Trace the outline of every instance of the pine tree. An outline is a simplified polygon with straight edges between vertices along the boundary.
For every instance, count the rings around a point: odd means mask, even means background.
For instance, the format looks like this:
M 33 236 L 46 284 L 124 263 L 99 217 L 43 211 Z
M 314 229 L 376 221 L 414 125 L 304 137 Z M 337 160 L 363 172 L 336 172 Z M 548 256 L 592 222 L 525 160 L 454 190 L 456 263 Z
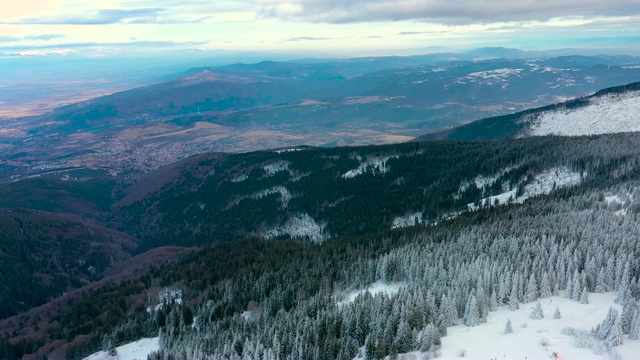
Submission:
M 629 332 L 629 339 L 633 340 L 637 340 L 640 339 L 640 309 L 636 306 L 633 316 L 632 321 L 630 325 Z
M 599 272 L 598 273 L 596 281 L 595 292 L 598 293 L 603 293 L 607 291 L 607 286 L 605 282 L 605 275 L 604 268 L 601 267 Z
M 573 285 L 574 283 L 573 278 L 571 274 L 568 274 L 568 277 L 566 282 L 565 295 L 566 298 L 571 299 L 573 292 Z
M 624 334 L 628 334 L 630 332 L 630 328 L 633 320 L 633 317 L 637 307 L 637 304 L 635 300 L 629 300 L 624 304 L 621 316 L 621 326 Z
M 495 291 L 492 291 L 489 302 L 489 311 L 495 311 L 497 310 L 499 306 L 497 297 Z
M 515 285 L 513 289 L 512 287 L 512 291 L 509 296 L 508 305 L 508 309 L 512 311 L 518 310 L 519 308 L 519 303 L 517 297 L 517 290 L 515 290 Z
M 513 329 L 512 326 L 510 319 L 508 319 L 507 324 L 506 322 L 504 332 L 505 334 L 509 334 L 513 333 Z
M 422 331 L 420 338 L 419 345 L 419 351 L 426 351 L 430 350 L 432 346 L 436 345 L 439 341 L 438 331 L 436 327 L 431 323 Z
M 481 322 L 477 301 L 475 296 L 471 295 L 468 300 L 463 321 L 465 325 L 470 326 L 478 326 Z
M 561 318 L 561 314 L 558 306 L 556 306 L 553 316 L 553 319 L 559 319 Z
M 614 323 L 606 339 L 607 344 L 611 346 L 618 346 L 623 344 L 623 333 L 619 318 L 619 317 L 616 316 Z
M 365 360 L 378 360 L 377 354 L 377 350 L 375 342 L 370 336 L 367 336 L 365 343 L 364 349 L 365 351 Z
M 580 301 L 581 291 L 583 288 L 580 277 L 576 269 L 573 279 L 574 283 L 572 287 L 572 291 L 571 300 L 576 301 Z
M 537 300 L 538 298 L 538 287 L 536 279 L 534 274 L 532 273 L 527 284 L 526 293 L 525 291 L 524 301 L 525 303 L 529 303 Z
M 539 301 L 537 301 L 535 306 L 531 313 L 530 318 L 535 320 L 542 319 L 544 318 L 544 314 Z
M 586 286 L 583 289 L 579 299 L 579 302 L 582 304 L 588 304 L 589 302 L 588 294 Z
M 614 309 L 611 306 L 604 320 L 593 329 L 592 332 L 596 338 L 604 341 L 609 337 L 614 325 L 618 318 L 618 312 Z
M 542 298 L 546 298 L 552 296 L 552 292 L 548 275 L 549 274 L 545 271 L 543 274 L 542 279 L 540 285 L 540 297 Z

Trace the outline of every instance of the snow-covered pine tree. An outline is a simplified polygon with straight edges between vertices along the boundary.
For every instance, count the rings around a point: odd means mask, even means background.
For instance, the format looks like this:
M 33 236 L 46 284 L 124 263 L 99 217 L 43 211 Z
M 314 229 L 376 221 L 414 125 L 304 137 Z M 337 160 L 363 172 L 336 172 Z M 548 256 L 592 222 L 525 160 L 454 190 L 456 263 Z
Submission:
M 621 323 L 622 329 L 624 334 L 628 334 L 630 332 L 630 328 L 633 320 L 634 313 L 636 312 L 637 304 L 636 300 L 627 300 L 623 306 L 621 317 Z
M 607 286 L 605 280 L 605 272 L 603 267 L 601 267 L 596 279 L 595 292 L 598 293 L 603 293 L 607 291 Z
M 583 288 L 583 285 L 581 281 L 581 277 L 577 270 L 575 270 L 573 278 L 574 284 L 573 282 L 571 300 L 576 301 L 580 301 L 581 292 Z
M 524 297 L 524 301 L 525 303 L 529 303 L 537 300 L 538 298 L 538 287 L 536 279 L 534 274 L 532 273 L 527 283 L 527 285 Z
M 544 314 L 539 301 L 537 301 L 535 307 L 534 307 L 530 316 L 530 318 L 535 320 L 542 319 L 544 318 Z
M 573 298 L 572 297 L 573 291 L 573 285 L 574 283 L 573 278 L 571 274 L 568 274 L 567 276 L 565 292 L 565 297 L 569 299 Z
M 471 295 L 467 303 L 463 320 L 465 325 L 470 326 L 476 326 L 480 324 L 481 320 L 478 307 L 477 302 L 475 295 Z
M 435 345 L 439 344 L 439 333 L 437 329 L 433 323 L 429 323 L 422 332 L 420 336 L 419 345 L 419 350 L 424 352 L 429 350 Z
M 510 334 L 514 332 L 513 331 L 512 325 L 510 319 L 508 319 L 506 324 L 505 325 L 504 333 L 506 334 Z
M 511 292 L 509 295 L 508 304 L 508 309 L 512 311 L 514 311 L 519 309 L 519 304 L 517 294 L 517 285 L 514 281 Z
M 545 271 L 543 274 L 542 279 L 540 285 L 540 297 L 542 298 L 546 298 L 552 296 L 552 290 L 550 284 L 548 273 Z
M 604 320 L 593 329 L 592 332 L 596 338 L 603 341 L 607 339 L 613 328 L 615 323 L 618 318 L 618 313 L 614 308 L 610 307 L 606 316 Z
M 608 345 L 611 346 L 618 346 L 623 344 L 623 333 L 619 318 L 620 317 L 616 316 L 615 320 L 610 332 L 605 340 Z
M 498 309 L 499 305 L 498 300 L 496 295 L 496 291 L 492 291 L 489 302 L 489 311 L 495 311 Z
M 640 308 L 636 307 L 633 315 L 629 330 L 629 339 L 633 340 L 637 340 L 640 339 Z
M 582 304 L 588 304 L 589 302 L 588 294 L 586 286 L 582 288 L 583 289 L 579 299 L 579 302 Z
M 559 319 L 561 318 L 561 314 L 558 306 L 556 306 L 553 316 L 553 319 Z

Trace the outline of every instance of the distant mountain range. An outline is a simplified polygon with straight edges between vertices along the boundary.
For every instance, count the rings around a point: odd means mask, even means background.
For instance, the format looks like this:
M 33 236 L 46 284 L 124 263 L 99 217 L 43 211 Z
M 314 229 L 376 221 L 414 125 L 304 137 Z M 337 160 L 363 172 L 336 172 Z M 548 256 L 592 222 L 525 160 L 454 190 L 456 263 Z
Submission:
M 300 145 L 327 146 L 380 144 L 407 141 L 421 134 L 451 128 L 477 119 L 507 114 L 590 94 L 601 89 L 640 80 L 640 59 L 629 56 L 565 56 L 550 58 L 530 57 L 534 54 L 499 48 L 487 48 L 464 54 L 440 54 L 406 57 L 363 58 L 325 61 L 267 62 L 192 69 L 172 80 L 57 108 L 46 115 L 8 120 L 0 138 L 4 143 L 0 150 L 0 179 L 6 180 L 50 170 L 82 166 L 105 167 L 120 172 L 145 173 L 191 155 L 209 151 L 236 152 Z M 494 58 L 495 56 L 511 56 L 517 59 Z

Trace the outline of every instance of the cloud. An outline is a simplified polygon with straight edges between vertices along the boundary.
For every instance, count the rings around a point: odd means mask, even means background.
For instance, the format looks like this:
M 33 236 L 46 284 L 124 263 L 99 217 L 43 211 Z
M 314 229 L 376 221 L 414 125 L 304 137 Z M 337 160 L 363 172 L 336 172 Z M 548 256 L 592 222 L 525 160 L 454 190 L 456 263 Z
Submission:
M 30 35 L 22 37 L 14 36 L 0 36 L 0 43 L 13 43 L 28 40 L 43 41 L 47 41 L 55 39 L 64 37 L 64 35 L 54 34 L 43 34 L 39 35 Z
M 67 50 L 74 49 L 97 48 L 156 48 L 179 47 L 188 47 L 205 45 L 209 41 L 193 42 L 156 41 L 131 41 L 127 42 L 113 42 L 109 43 L 87 42 L 53 44 L 33 45 L 27 45 L 21 46 L 17 45 L 7 46 L 0 46 L 0 51 L 13 51 L 17 52 L 21 51 L 38 50 Z
M 12 36 L 0 36 L 0 43 L 8 43 L 20 41 L 21 39 L 20 37 Z
M 571 17 L 580 17 L 589 19 L 632 16 L 640 14 L 640 2 L 627 0 L 517 0 L 401 0 L 253 0 L 260 8 L 260 15 L 264 17 L 273 17 L 286 20 L 328 23 L 347 23 L 413 20 L 451 25 L 474 24 L 485 24 L 501 22 L 546 21 L 554 18 Z
M 328 40 L 332 40 L 332 38 L 322 37 L 310 37 L 307 36 L 303 37 L 297 37 L 291 38 L 287 41 L 295 42 L 298 41 L 317 41 Z
M 40 35 L 32 35 L 26 36 L 22 39 L 27 40 L 34 40 L 49 41 L 51 40 L 65 37 L 64 35 L 56 34 L 42 34 Z
M 100 9 L 94 12 L 87 12 L 79 14 L 48 17 L 26 18 L 11 22 L 4 22 L 4 24 L 53 25 L 97 25 L 120 24 L 160 24 L 200 22 L 205 20 L 210 17 L 201 17 L 195 20 L 184 20 L 171 17 L 172 12 L 166 8 L 156 7 L 152 8 L 122 9 Z
M 448 31 L 402 31 L 404 32 L 399 32 L 398 35 L 416 35 L 431 34 L 435 34 L 444 33 Z

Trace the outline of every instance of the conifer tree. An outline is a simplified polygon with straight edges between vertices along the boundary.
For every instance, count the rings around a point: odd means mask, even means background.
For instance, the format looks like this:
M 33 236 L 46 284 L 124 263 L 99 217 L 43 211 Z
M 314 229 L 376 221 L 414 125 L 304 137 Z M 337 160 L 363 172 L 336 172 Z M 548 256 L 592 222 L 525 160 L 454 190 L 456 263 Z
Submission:
M 527 286 L 525 293 L 524 300 L 525 303 L 529 303 L 537 300 L 538 298 L 538 287 L 536 279 L 534 274 L 532 273 L 528 281 Z
M 616 316 L 614 323 L 606 339 L 607 344 L 611 346 L 618 346 L 623 344 L 623 333 L 619 317 Z
M 542 298 L 546 298 L 552 296 L 552 291 L 549 280 L 548 273 L 545 271 L 543 274 L 542 279 L 540 285 L 540 297 Z
M 559 319 L 561 318 L 561 314 L 558 306 L 556 306 L 553 316 L 553 319 Z
M 530 314 L 531 319 L 538 320 L 538 319 L 542 319 L 544 318 L 544 314 L 539 301 L 537 301 L 535 306 L 532 311 L 531 316 Z
M 586 286 L 584 287 L 583 288 L 582 293 L 581 293 L 579 301 L 582 304 L 588 304 L 589 302 L 588 294 Z
M 640 308 L 636 307 L 633 315 L 631 323 L 629 329 L 629 339 L 633 340 L 637 340 L 640 339 Z
M 601 267 L 599 272 L 598 273 L 596 281 L 595 290 L 596 293 L 603 293 L 607 291 L 607 286 L 605 282 L 605 274 L 604 269 L 605 268 Z
M 504 332 L 505 334 L 509 334 L 513 333 L 513 330 L 512 325 L 510 320 L 509 318 L 506 324 L 505 323 L 505 328 Z
M 471 295 L 468 300 L 463 321 L 465 325 L 470 326 L 478 326 L 481 322 L 477 301 L 475 296 Z
M 508 309 L 512 311 L 518 310 L 519 308 L 519 303 L 517 297 L 517 288 L 515 282 L 511 292 L 509 296 L 508 305 Z

